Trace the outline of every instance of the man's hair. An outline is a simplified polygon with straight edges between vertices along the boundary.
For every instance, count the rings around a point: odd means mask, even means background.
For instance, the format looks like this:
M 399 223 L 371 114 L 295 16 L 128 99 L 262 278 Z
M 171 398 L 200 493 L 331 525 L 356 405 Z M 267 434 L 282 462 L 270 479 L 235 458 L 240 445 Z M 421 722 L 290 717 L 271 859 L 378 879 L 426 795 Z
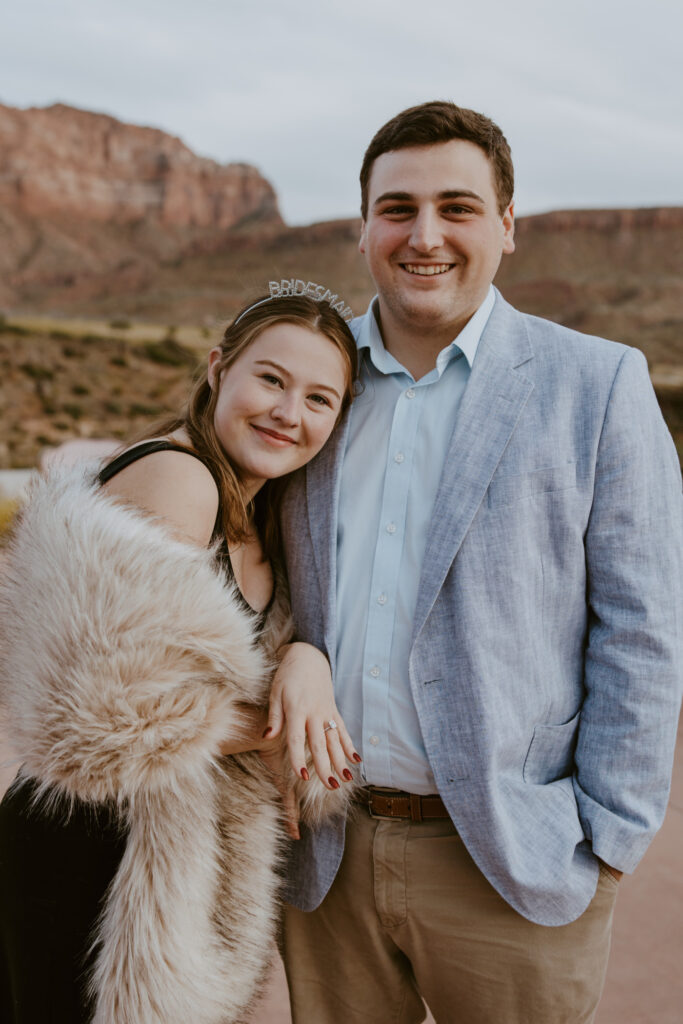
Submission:
M 378 130 L 366 150 L 360 172 L 362 218 L 366 220 L 368 211 L 368 186 L 373 165 L 376 159 L 384 153 L 410 147 L 425 146 L 459 140 L 472 142 L 484 151 L 492 166 L 498 203 L 498 212 L 502 215 L 512 200 L 514 189 L 514 172 L 509 144 L 499 127 L 485 115 L 460 107 L 449 101 L 431 101 L 407 109 L 399 113 Z

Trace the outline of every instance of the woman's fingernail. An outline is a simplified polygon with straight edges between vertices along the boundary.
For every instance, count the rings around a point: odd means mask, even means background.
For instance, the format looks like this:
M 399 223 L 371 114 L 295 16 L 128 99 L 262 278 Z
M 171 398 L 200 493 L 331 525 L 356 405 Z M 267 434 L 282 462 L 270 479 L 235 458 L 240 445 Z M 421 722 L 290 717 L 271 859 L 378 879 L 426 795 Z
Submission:
M 356 752 L 354 752 L 353 755 L 353 760 L 357 763 L 361 763 L 362 759 L 360 755 Z
M 266 738 L 273 730 L 271 726 L 268 726 L 264 731 L 262 735 L 262 738 Z
M 309 781 L 310 778 L 309 773 L 306 767 L 302 767 L 300 771 L 301 778 L 305 781 Z
M 340 785 L 337 779 L 333 777 L 329 777 L 328 781 L 332 789 L 337 789 L 341 786 Z
M 342 773 L 344 778 L 348 781 L 353 781 L 353 776 L 349 769 L 344 769 Z

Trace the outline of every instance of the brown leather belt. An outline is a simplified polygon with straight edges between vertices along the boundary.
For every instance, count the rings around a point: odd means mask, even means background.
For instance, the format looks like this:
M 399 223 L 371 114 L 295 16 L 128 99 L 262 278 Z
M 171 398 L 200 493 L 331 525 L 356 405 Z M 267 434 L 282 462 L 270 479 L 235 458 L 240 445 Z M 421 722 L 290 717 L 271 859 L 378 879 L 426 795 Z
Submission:
M 367 786 L 356 791 L 355 799 L 368 809 L 369 813 L 374 817 L 383 817 L 409 819 L 414 822 L 418 822 L 429 819 L 442 819 L 449 818 L 448 812 L 441 798 L 438 794 L 424 796 L 391 789 L 384 789 L 380 787 Z

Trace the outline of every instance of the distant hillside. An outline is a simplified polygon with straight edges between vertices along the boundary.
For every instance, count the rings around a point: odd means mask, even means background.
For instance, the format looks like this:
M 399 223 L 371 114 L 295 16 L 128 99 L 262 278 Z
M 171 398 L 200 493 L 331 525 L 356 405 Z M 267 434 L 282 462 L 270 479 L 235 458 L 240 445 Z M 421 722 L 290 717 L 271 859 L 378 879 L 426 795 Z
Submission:
M 44 290 L 77 288 L 82 275 L 139 274 L 178 257 L 198 239 L 215 240 L 248 223 L 282 224 L 274 190 L 255 168 L 246 164 L 223 165 L 197 156 L 177 138 L 156 129 L 125 124 L 115 118 L 58 104 L 48 107 L 23 110 L 0 105 L 0 304 L 10 306 L 24 303 Z

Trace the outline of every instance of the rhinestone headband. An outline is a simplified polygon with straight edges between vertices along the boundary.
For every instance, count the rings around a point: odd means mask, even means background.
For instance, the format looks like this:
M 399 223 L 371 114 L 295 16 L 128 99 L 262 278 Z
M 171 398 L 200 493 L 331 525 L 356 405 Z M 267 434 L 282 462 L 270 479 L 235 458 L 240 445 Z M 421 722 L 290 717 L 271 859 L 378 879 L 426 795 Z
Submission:
M 329 303 L 330 307 L 334 310 L 347 322 L 353 318 L 353 313 L 351 309 L 339 296 L 323 286 L 310 281 L 306 282 L 300 279 L 292 278 L 269 282 L 269 297 L 255 303 L 242 312 L 234 322 L 234 326 L 254 308 L 269 302 L 273 299 L 289 296 L 305 296 L 319 302 L 324 301 Z

